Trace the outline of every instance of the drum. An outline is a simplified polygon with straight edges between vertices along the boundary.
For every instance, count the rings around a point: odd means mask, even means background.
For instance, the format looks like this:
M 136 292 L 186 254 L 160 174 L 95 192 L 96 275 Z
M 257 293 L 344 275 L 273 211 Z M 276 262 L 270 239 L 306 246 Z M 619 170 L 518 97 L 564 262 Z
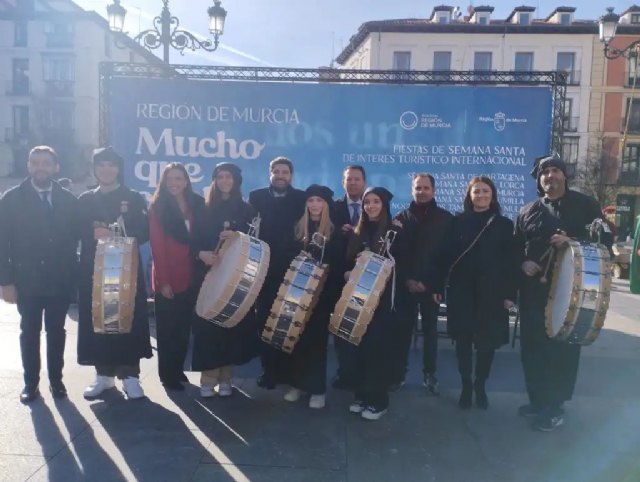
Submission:
M 231 236 L 223 243 L 216 260 L 208 272 L 203 283 L 198 296 L 196 306 L 196 313 L 202 318 L 220 326 L 231 328 L 241 322 L 253 305 L 263 285 L 269 264 L 270 256 L 270 249 L 268 244 L 256 238 L 240 232 L 233 232 Z
M 112 236 L 98 240 L 94 262 L 92 308 L 92 317 L 94 332 L 101 334 L 123 334 L 130 333 L 132 328 L 137 287 L 137 280 L 139 260 L 138 248 L 136 239 L 131 237 Z
M 281 285 L 262 334 L 262 340 L 274 347 L 287 353 L 292 353 L 305 328 L 322 291 L 328 272 L 328 265 L 321 264 L 303 250 L 293 261 L 289 268 Z
M 386 285 L 393 272 L 395 265 L 393 260 L 369 251 L 364 251 L 359 255 L 354 268 L 351 272 L 348 282 L 343 289 L 341 297 L 337 303 L 330 320 L 329 329 L 331 333 L 342 338 L 355 345 L 359 345 L 372 319 Z
M 551 338 L 573 344 L 588 345 L 594 342 L 603 326 L 609 303 L 611 287 L 610 254 L 604 245 L 585 242 L 570 241 L 567 247 L 559 250 L 553 272 L 550 293 L 545 312 L 546 333 Z

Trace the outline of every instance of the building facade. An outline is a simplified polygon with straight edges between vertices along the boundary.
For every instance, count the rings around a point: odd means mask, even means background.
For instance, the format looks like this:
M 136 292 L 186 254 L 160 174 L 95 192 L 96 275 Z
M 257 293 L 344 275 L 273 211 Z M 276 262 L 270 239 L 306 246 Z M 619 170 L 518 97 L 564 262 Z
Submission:
M 99 144 L 99 63 L 107 61 L 136 62 L 159 62 L 158 58 L 123 35 L 116 36 L 110 31 L 106 20 L 94 12 L 85 11 L 69 0 L 2 0 L 0 4 L 0 176 L 21 175 L 25 173 L 27 152 L 35 145 L 48 144 L 55 148 L 60 155 L 62 175 L 80 177 L 88 172 L 91 153 Z

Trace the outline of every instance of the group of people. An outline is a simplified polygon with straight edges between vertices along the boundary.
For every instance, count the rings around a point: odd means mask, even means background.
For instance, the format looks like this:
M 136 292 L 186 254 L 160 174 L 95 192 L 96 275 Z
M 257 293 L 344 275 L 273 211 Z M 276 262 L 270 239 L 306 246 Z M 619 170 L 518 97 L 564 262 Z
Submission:
M 380 186 L 367 187 L 365 168 L 353 164 L 343 170 L 344 197 L 335 200 L 331 188 L 313 184 L 303 191 L 293 188 L 294 165 L 287 157 L 277 157 L 269 163 L 269 186 L 252 192 L 243 201 L 241 168 L 227 161 L 216 165 L 206 199 L 194 193 L 187 170 L 178 162 L 166 165 L 149 207 L 142 196 L 124 185 L 124 160 L 110 147 L 97 150 L 92 158 L 97 186 L 77 198 L 54 180 L 60 164 L 52 148 L 40 145 L 29 152 L 27 179 L 0 198 L 0 284 L 4 301 L 17 304 L 21 319 L 20 339 L 25 385 L 19 397 L 25 404 L 39 397 L 40 335 L 43 320 L 46 327 L 48 376 L 53 397 L 66 397 L 62 374 L 65 339 L 64 323 L 73 291 L 78 291 L 78 364 L 96 367 L 96 379 L 83 393 L 88 400 L 113 387 L 118 377 L 129 400 L 145 396 L 139 380 L 140 359 L 152 357 L 143 270 L 139 268 L 132 329 L 129 333 L 114 335 L 95 334 L 92 321 L 94 259 L 98 240 L 111 236 L 110 225 L 117 223 L 140 244 L 150 241 L 153 264 L 158 373 L 166 390 L 183 390 L 187 379 L 183 370 L 190 340 L 193 336 L 192 370 L 200 372 L 200 396 L 231 396 L 233 369 L 260 355 L 263 371 L 256 384 L 266 389 L 288 384 L 284 399 L 292 403 L 307 395 L 310 408 L 323 409 L 327 390 L 328 321 L 360 253 L 366 250 L 389 255 L 396 261 L 395 282 L 387 283 L 360 345 L 334 337 L 339 367 L 332 386 L 354 392 L 349 411 L 371 421 L 381 418 L 389 408 L 389 393 L 403 385 L 407 370 L 407 361 L 418 314 L 422 321 L 424 385 L 428 394 L 440 395 L 437 376 L 438 318 L 441 303 L 446 299 L 448 333 L 454 341 L 461 383 L 459 408 L 489 408 L 486 387 L 495 351 L 509 340 L 509 311 L 517 302 L 521 315 L 521 352 L 529 403 L 519 408 L 519 415 L 532 418 L 534 428 L 548 432 L 563 423 L 563 403 L 572 397 L 580 354 L 579 346 L 561 343 L 546 337 L 544 312 L 551 285 L 540 280 L 549 273 L 541 259 L 550 246 L 558 248 L 572 239 L 587 239 L 586 225 L 602 215 L 596 200 L 568 188 L 565 164 L 556 155 L 538 159 L 532 172 L 540 197 L 522 209 L 515 224 L 501 213 L 497 188 L 488 176 L 473 177 L 468 184 L 461 213 L 454 215 L 437 205 L 435 177 L 425 172 L 412 176 L 412 203 L 392 218 L 392 193 Z M 260 218 L 259 238 L 271 247 L 268 271 L 254 308 L 233 328 L 221 327 L 198 316 L 193 309 L 206 273 L 219 256 L 217 248 L 236 231 L 247 233 L 255 216 Z M 328 265 L 328 276 L 317 304 L 292 354 L 285 353 L 261 341 L 260 336 L 292 259 L 302 250 L 313 252 L 315 232 L 325 239 L 322 262 Z M 389 230 L 396 235 L 390 248 L 383 243 Z

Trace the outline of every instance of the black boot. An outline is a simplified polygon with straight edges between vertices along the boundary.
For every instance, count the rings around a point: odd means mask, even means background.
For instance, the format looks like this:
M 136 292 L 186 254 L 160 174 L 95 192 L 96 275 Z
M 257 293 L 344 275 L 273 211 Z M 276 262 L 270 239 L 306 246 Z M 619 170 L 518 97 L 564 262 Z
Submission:
M 458 403 L 459 407 L 463 410 L 467 410 L 471 408 L 472 400 L 472 384 L 470 379 L 462 379 L 462 391 Z
M 476 407 L 482 409 L 487 410 L 489 404 L 487 395 L 485 389 L 485 380 L 481 379 L 476 379 L 474 384 L 475 396 L 475 401 Z

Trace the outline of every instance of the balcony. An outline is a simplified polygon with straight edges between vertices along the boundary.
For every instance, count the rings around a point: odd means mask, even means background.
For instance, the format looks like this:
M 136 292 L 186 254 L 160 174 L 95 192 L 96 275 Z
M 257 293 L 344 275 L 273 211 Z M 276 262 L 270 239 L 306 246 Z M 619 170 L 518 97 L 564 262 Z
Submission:
M 578 130 L 578 123 L 579 117 L 577 116 L 565 116 L 563 119 L 563 128 L 564 132 L 577 132 Z
M 73 97 L 74 93 L 74 81 L 64 80 L 45 80 L 45 92 L 48 97 Z
M 497 71 L 493 70 L 484 70 L 476 69 L 478 70 L 474 70 L 474 75 L 473 73 L 474 80 L 479 81 L 489 81 L 493 79 L 493 73 Z
M 6 128 L 5 131 L 4 141 L 8 144 L 18 147 L 26 147 L 30 144 L 31 134 L 28 130 L 16 130 L 12 128 Z
M 11 96 L 27 96 L 31 95 L 31 88 L 30 83 L 28 78 L 18 80 L 17 79 L 11 80 L 6 83 L 6 95 Z
M 577 86 L 581 84 L 580 83 L 581 72 L 576 70 L 558 70 L 559 73 L 562 73 L 566 75 L 567 81 L 567 85 L 573 86 Z
M 74 44 L 74 37 L 73 33 L 67 32 L 62 33 L 58 32 L 46 33 L 46 46 L 49 48 L 73 48 Z
M 512 70 L 511 72 L 513 76 L 513 79 L 518 82 L 529 82 L 532 80 L 533 76 L 531 71 L 529 70 Z

